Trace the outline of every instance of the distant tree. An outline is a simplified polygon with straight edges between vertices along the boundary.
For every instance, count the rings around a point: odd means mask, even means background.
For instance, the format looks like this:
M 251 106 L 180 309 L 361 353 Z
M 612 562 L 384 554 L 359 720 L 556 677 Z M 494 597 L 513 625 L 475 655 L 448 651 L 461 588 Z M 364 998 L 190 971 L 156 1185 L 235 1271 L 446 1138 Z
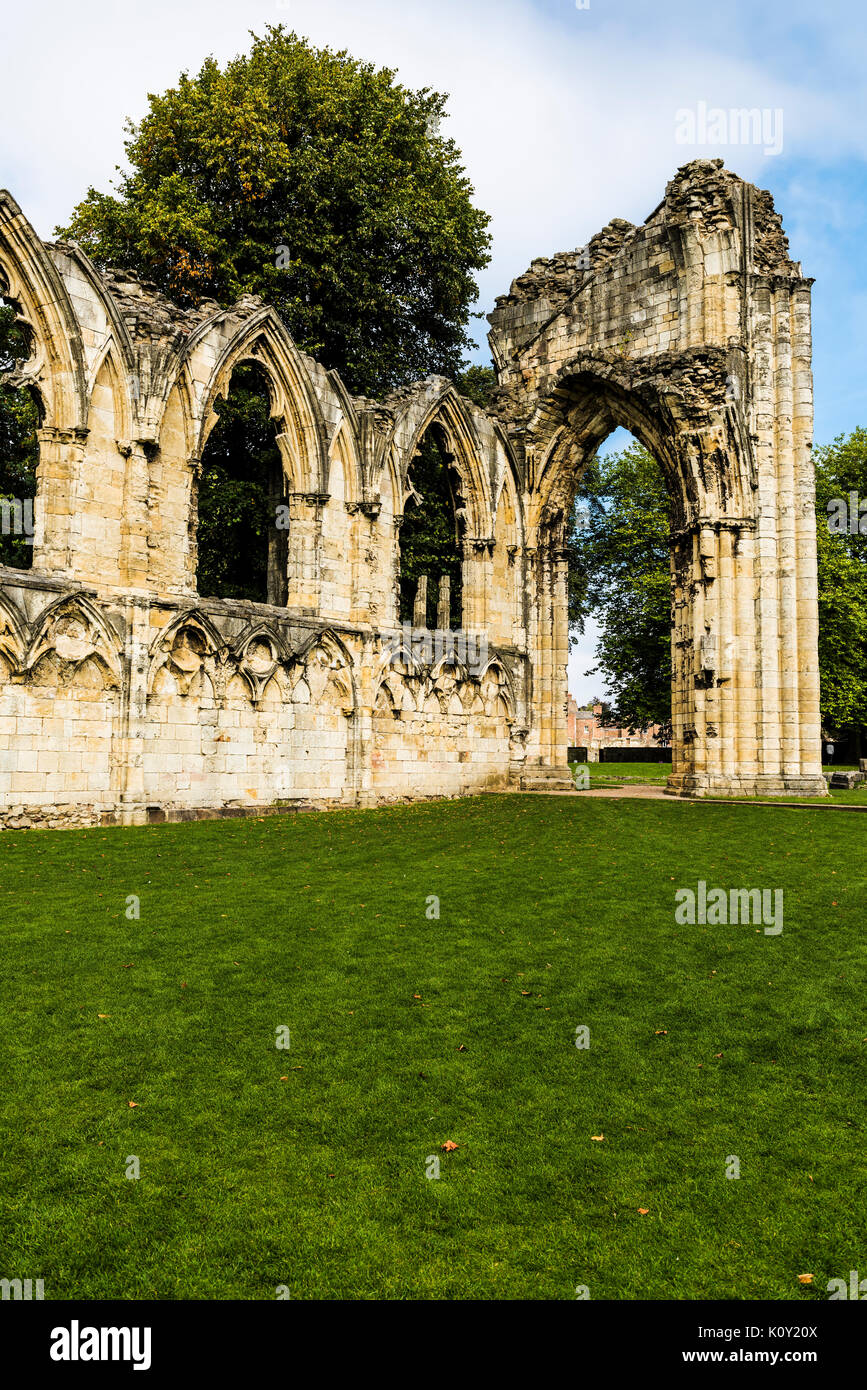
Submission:
M 826 733 L 837 739 L 852 738 L 863 752 L 867 722 L 867 506 L 862 520 L 858 504 L 862 498 L 867 502 L 867 429 L 857 427 L 851 434 L 838 436 L 832 444 L 815 449 L 819 616 L 819 658 L 822 720 Z M 856 493 L 856 509 L 853 515 L 850 496 Z M 843 503 L 843 527 L 838 529 L 841 507 Z
M 620 453 L 590 462 L 576 500 L 570 539 L 569 616 L 572 629 L 583 633 L 586 617 L 593 611 L 603 630 L 597 648 L 598 668 L 612 692 L 606 721 L 635 726 L 670 720 L 670 589 L 668 549 L 668 501 L 663 477 L 653 458 L 636 443 Z M 867 429 L 859 428 L 814 451 L 817 525 L 820 700 L 821 722 L 827 735 L 837 740 L 852 739 L 863 750 L 867 736 Z M 853 533 L 850 494 L 857 498 Z M 862 498 L 865 502 L 863 518 L 857 508 Z
M 11 385 L 3 380 L 3 374 L 13 371 L 18 364 L 29 356 L 29 343 L 21 325 L 17 323 L 14 308 L 0 299 L 0 499 L 15 500 L 21 504 L 35 497 L 40 413 L 36 401 L 29 391 Z M 29 568 L 32 562 L 32 547 L 23 536 L 10 530 L 7 534 L 0 533 L 0 564 L 18 568 Z
M 652 456 L 636 442 L 620 452 L 592 459 L 584 474 L 574 508 L 569 539 L 569 620 L 572 631 L 583 632 L 586 619 L 592 612 L 601 626 L 595 671 L 603 677 L 611 695 L 603 704 L 604 722 L 637 729 L 658 723 L 667 735 L 671 719 L 670 590 L 668 496 L 662 473 Z
M 450 467 L 444 439 L 435 425 L 425 433 L 408 475 L 418 501 L 410 500 L 405 509 L 400 532 L 401 573 L 400 586 L 400 615 L 403 622 L 412 621 L 415 595 L 419 578 L 428 575 L 427 626 L 437 626 L 437 599 L 439 578 L 449 576 L 452 626 L 459 626 L 462 596 L 462 554 L 457 520 L 456 475 Z
M 472 365 L 456 376 L 455 380 L 458 391 L 464 396 L 483 409 L 487 409 L 491 402 L 492 395 L 497 383 L 496 373 L 491 366 Z
M 243 363 L 234 371 L 228 398 L 217 402 L 218 423 L 214 426 L 203 452 L 198 498 L 198 591 L 205 596 L 240 598 L 263 602 L 285 602 L 285 597 L 275 590 L 275 575 L 269 576 L 269 554 L 281 537 L 275 526 L 277 504 L 281 501 L 282 460 L 276 441 L 264 373 L 255 363 Z

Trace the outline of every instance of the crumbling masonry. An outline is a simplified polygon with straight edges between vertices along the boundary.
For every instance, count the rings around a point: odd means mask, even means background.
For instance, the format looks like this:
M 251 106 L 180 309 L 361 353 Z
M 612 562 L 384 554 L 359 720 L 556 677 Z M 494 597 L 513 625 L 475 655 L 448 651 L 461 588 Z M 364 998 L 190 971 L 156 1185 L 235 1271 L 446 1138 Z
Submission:
M 378 402 L 350 397 L 337 375 L 298 351 L 275 313 L 255 298 L 183 311 L 129 273 L 98 272 L 76 245 L 41 243 L 10 195 L 0 193 L 0 288 L 32 331 L 33 355 L 14 378 L 38 392 L 42 415 L 32 570 L 0 569 L 0 818 L 7 825 L 119 822 L 432 795 L 556 783 L 565 777 L 567 624 L 565 535 L 583 465 L 616 425 L 627 427 L 659 460 L 670 488 L 672 533 L 673 793 L 824 794 L 820 757 L 809 280 L 792 261 L 772 199 L 713 161 L 685 165 L 643 226 L 614 221 L 578 251 L 534 262 L 489 316 L 499 387 L 487 414 L 435 377 Z M 202 451 L 235 367 L 248 359 L 266 370 L 283 465 L 289 524 L 283 606 L 207 598 L 196 593 L 196 498 Z M 433 659 L 397 640 L 401 515 L 409 493 L 408 470 L 425 430 L 437 424 L 460 479 L 463 626 L 485 656 L 472 669 L 452 653 Z

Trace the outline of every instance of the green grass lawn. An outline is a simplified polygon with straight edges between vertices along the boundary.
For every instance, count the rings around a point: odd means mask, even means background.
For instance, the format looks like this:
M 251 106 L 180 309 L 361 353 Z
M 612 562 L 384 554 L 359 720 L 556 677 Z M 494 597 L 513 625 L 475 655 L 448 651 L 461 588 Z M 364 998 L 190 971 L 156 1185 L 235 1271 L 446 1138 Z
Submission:
M 45 1278 L 45 1298 L 272 1299 L 281 1284 L 296 1298 L 573 1298 L 579 1284 L 595 1299 L 825 1299 L 827 1280 L 867 1266 L 863 1187 L 865 1135 L 864 842 L 861 817 L 806 811 L 510 795 L 376 810 L 81 832 L 7 832 L 0 836 L 0 988 L 4 1057 L 0 1112 L 0 1277 Z M 784 932 L 774 937 L 753 926 L 678 926 L 673 893 L 703 878 L 711 885 L 784 889 Z M 140 897 L 140 920 L 124 915 L 129 894 Z M 274 1046 L 278 1026 L 291 1030 L 290 1050 Z M 725 1178 L 728 1156 L 739 1157 L 741 1178 Z M 442 1160 L 439 1180 L 425 1177 L 430 1155 Z M 580 1025 L 590 1027 L 590 1049 L 574 1046 Z M 430 894 L 440 898 L 440 919 L 426 916 Z M 139 1181 L 124 1176 L 132 1155 L 140 1161 Z
M 671 763 L 649 763 L 627 762 L 623 763 L 588 763 L 591 789 L 626 787 L 640 785 L 665 786 L 671 770 Z M 852 790 L 830 790 L 828 798 L 822 798 L 817 804 L 826 806 L 837 803 L 867 807 L 867 782 Z M 856 770 L 856 764 L 824 767 L 826 779 L 835 771 L 848 769 Z M 773 798 L 778 801 L 803 801 L 802 797 Z M 569 764 L 573 772 L 581 765 L 573 762 Z M 730 798 L 734 800 L 749 800 L 752 798 Z
M 614 786 L 635 784 L 664 786 L 671 772 L 671 762 L 663 763 L 601 763 L 597 762 L 587 763 L 591 786 Z M 570 767 L 574 770 L 579 764 L 571 763 Z

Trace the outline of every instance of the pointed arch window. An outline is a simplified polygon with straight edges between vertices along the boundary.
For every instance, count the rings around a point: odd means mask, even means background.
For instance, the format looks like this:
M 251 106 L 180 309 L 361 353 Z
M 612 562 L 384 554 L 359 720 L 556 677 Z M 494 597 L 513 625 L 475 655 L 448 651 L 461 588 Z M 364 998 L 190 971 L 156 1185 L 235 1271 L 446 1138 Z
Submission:
M 44 414 L 42 402 L 35 388 L 15 384 L 14 376 L 4 381 L 3 374 L 15 372 L 31 355 L 31 335 L 26 325 L 21 322 L 18 307 L 3 291 L 6 286 L 0 281 L 0 564 L 18 569 L 31 569 L 33 561 L 34 515 L 39 455 L 38 433 Z
M 410 466 L 409 481 L 413 493 L 405 505 L 400 531 L 400 621 L 432 628 L 459 628 L 461 624 L 462 594 L 462 512 L 461 482 L 442 427 L 433 423 L 425 432 Z
M 277 525 L 278 508 L 285 501 L 283 468 L 272 415 L 268 376 L 259 364 L 245 360 L 234 369 L 227 398 L 215 405 L 218 418 L 203 451 L 195 520 L 197 528 L 197 590 L 204 596 L 242 599 L 284 606 L 287 594 L 287 531 Z

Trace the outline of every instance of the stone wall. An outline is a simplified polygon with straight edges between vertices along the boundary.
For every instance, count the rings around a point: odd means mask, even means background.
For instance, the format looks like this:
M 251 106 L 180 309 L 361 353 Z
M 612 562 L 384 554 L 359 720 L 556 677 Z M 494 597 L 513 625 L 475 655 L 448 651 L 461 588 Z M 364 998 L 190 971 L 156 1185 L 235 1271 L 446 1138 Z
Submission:
M 0 194 L 0 287 L 32 330 L 33 355 L 13 379 L 36 390 L 43 408 L 32 571 L 0 569 L 0 824 L 124 821 L 454 794 L 518 784 L 528 769 L 565 765 L 567 619 L 564 532 L 582 467 L 611 429 L 624 424 L 656 454 L 671 493 L 675 793 L 820 791 L 810 355 L 809 282 L 791 260 L 770 198 L 710 161 L 680 169 L 660 206 L 641 228 L 615 221 L 589 243 L 589 270 L 576 252 L 534 262 L 490 315 L 499 386 L 491 411 L 480 411 L 440 377 L 417 383 L 379 402 L 350 397 L 338 376 L 298 351 L 275 312 L 249 295 L 228 309 L 209 302 L 185 312 L 131 273 L 96 270 L 78 246 L 41 243 L 9 194 Z M 267 374 L 289 512 L 284 606 L 211 599 L 196 593 L 196 504 L 202 452 L 236 365 L 255 360 Z M 483 659 L 471 662 L 403 640 L 398 620 L 399 534 L 412 460 L 426 429 L 437 424 L 461 481 L 463 630 Z

